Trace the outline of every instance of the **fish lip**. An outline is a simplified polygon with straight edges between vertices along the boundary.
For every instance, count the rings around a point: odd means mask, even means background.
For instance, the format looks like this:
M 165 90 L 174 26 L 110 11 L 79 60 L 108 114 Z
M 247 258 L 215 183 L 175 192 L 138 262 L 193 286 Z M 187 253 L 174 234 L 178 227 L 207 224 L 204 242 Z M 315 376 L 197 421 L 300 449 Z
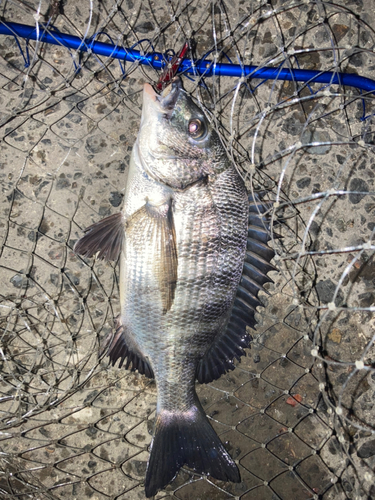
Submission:
M 156 102 L 159 100 L 159 96 L 158 95 L 153 88 L 149 83 L 145 83 L 144 86 L 144 94 L 148 96 L 152 101 Z
M 177 101 L 179 96 L 182 89 L 182 83 L 180 77 L 175 77 L 167 87 L 163 91 L 157 99 L 158 99 L 160 105 L 163 110 L 168 111 L 173 110 Z
M 160 95 L 159 95 L 149 83 L 144 83 L 144 100 L 151 102 L 153 106 L 155 106 L 158 111 L 163 113 L 167 115 L 170 115 L 174 108 L 179 97 L 181 91 L 183 91 L 181 77 L 175 77 L 168 86 L 164 89 Z

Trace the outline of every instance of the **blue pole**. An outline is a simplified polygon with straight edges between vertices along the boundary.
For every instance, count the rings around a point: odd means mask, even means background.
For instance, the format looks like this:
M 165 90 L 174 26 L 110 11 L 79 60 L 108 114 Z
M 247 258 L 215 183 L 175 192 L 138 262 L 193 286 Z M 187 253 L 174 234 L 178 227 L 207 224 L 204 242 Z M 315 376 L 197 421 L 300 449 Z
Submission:
M 375 81 L 355 74 L 324 72 L 310 70 L 290 69 L 282 69 L 271 67 L 260 68 L 256 66 L 246 65 L 242 66 L 228 63 L 214 63 L 210 60 L 195 61 L 193 65 L 190 59 L 185 59 L 180 66 L 179 72 L 209 76 L 213 75 L 238 77 L 255 78 L 264 80 L 272 79 L 307 82 L 315 82 L 329 84 L 340 84 L 357 88 L 369 92 L 375 91 Z M 31 40 L 35 40 L 85 52 L 91 51 L 95 54 L 132 62 L 138 62 L 142 64 L 151 66 L 156 69 L 165 69 L 165 58 L 162 53 L 154 52 L 146 55 L 135 49 L 127 49 L 111 44 L 88 39 L 83 42 L 80 37 L 61 33 L 52 29 L 46 30 L 43 25 L 39 25 L 39 37 L 35 27 L 11 22 L 0 22 L 0 35 L 11 35 Z

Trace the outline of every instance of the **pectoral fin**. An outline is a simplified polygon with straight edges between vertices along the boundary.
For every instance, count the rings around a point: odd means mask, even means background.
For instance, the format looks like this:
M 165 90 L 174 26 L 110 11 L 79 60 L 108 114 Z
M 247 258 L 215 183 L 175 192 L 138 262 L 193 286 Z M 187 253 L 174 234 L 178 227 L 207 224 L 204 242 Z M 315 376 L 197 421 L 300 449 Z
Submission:
M 166 203 L 157 206 L 147 203 L 141 208 L 127 221 L 126 232 L 130 239 L 132 236 L 139 241 L 149 241 L 150 238 L 154 242 L 152 258 L 155 275 L 157 278 L 160 290 L 164 315 L 171 307 L 173 302 L 177 279 L 177 265 L 178 261 L 177 256 L 176 238 L 172 212 L 170 204 Z
M 111 260 L 116 261 L 120 253 L 124 237 L 124 223 L 122 214 L 121 212 L 112 215 L 86 228 L 84 232 L 86 233 L 83 237 L 78 240 L 74 246 L 74 252 L 85 257 L 91 257 L 97 253 L 99 259 Z

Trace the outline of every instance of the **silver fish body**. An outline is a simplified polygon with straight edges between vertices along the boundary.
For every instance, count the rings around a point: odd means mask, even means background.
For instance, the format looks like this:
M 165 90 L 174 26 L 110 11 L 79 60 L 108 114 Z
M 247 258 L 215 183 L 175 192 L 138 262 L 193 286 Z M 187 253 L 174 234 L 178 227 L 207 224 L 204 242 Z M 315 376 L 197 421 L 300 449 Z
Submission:
M 269 238 L 262 213 L 266 206 L 253 200 L 250 204 L 244 184 L 239 174 L 227 158 L 219 137 L 202 112 L 184 91 L 179 80 L 175 80 L 159 97 L 149 84 L 145 84 L 141 126 L 131 157 L 122 212 L 91 226 L 75 247 L 76 252 L 89 257 L 98 252 L 99 257 L 114 258 L 120 254 L 120 288 L 121 312 L 117 320 L 117 331 L 108 344 L 108 354 L 114 364 L 118 359 L 147 376 L 155 378 L 158 396 L 155 428 L 145 486 L 147 497 L 152 496 L 170 482 L 184 464 L 201 473 L 205 473 L 222 480 L 240 481 L 238 469 L 208 422 L 195 391 L 195 380 L 208 383 L 233 367 L 233 359 L 241 356 L 249 341 L 246 326 L 255 326 L 254 313 L 259 302 L 256 295 L 269 278 L 265 275 L 272 267 L 269 262 L 274 253 L 266 246 Z M 255 241 L 255 251 L 248 238 L 251 225 Z M 253 220 L 249 226 L 249 205 Z M 246 266 L 248 275 L 242 274 Z

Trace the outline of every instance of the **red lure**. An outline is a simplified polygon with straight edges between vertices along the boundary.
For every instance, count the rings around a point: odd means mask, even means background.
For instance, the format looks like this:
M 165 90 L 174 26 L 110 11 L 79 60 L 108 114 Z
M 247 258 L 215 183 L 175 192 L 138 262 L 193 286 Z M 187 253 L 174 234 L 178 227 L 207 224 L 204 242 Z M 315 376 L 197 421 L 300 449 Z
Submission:
M 177 73 L 181 64 L 184 59 L 187 52 L 189 48 L 189 43 L 186 41 L 180 51 L 175 55 L 173 57 L 167 64 L 156 85 L 157 90 L 162 91 L 175 76 Z

